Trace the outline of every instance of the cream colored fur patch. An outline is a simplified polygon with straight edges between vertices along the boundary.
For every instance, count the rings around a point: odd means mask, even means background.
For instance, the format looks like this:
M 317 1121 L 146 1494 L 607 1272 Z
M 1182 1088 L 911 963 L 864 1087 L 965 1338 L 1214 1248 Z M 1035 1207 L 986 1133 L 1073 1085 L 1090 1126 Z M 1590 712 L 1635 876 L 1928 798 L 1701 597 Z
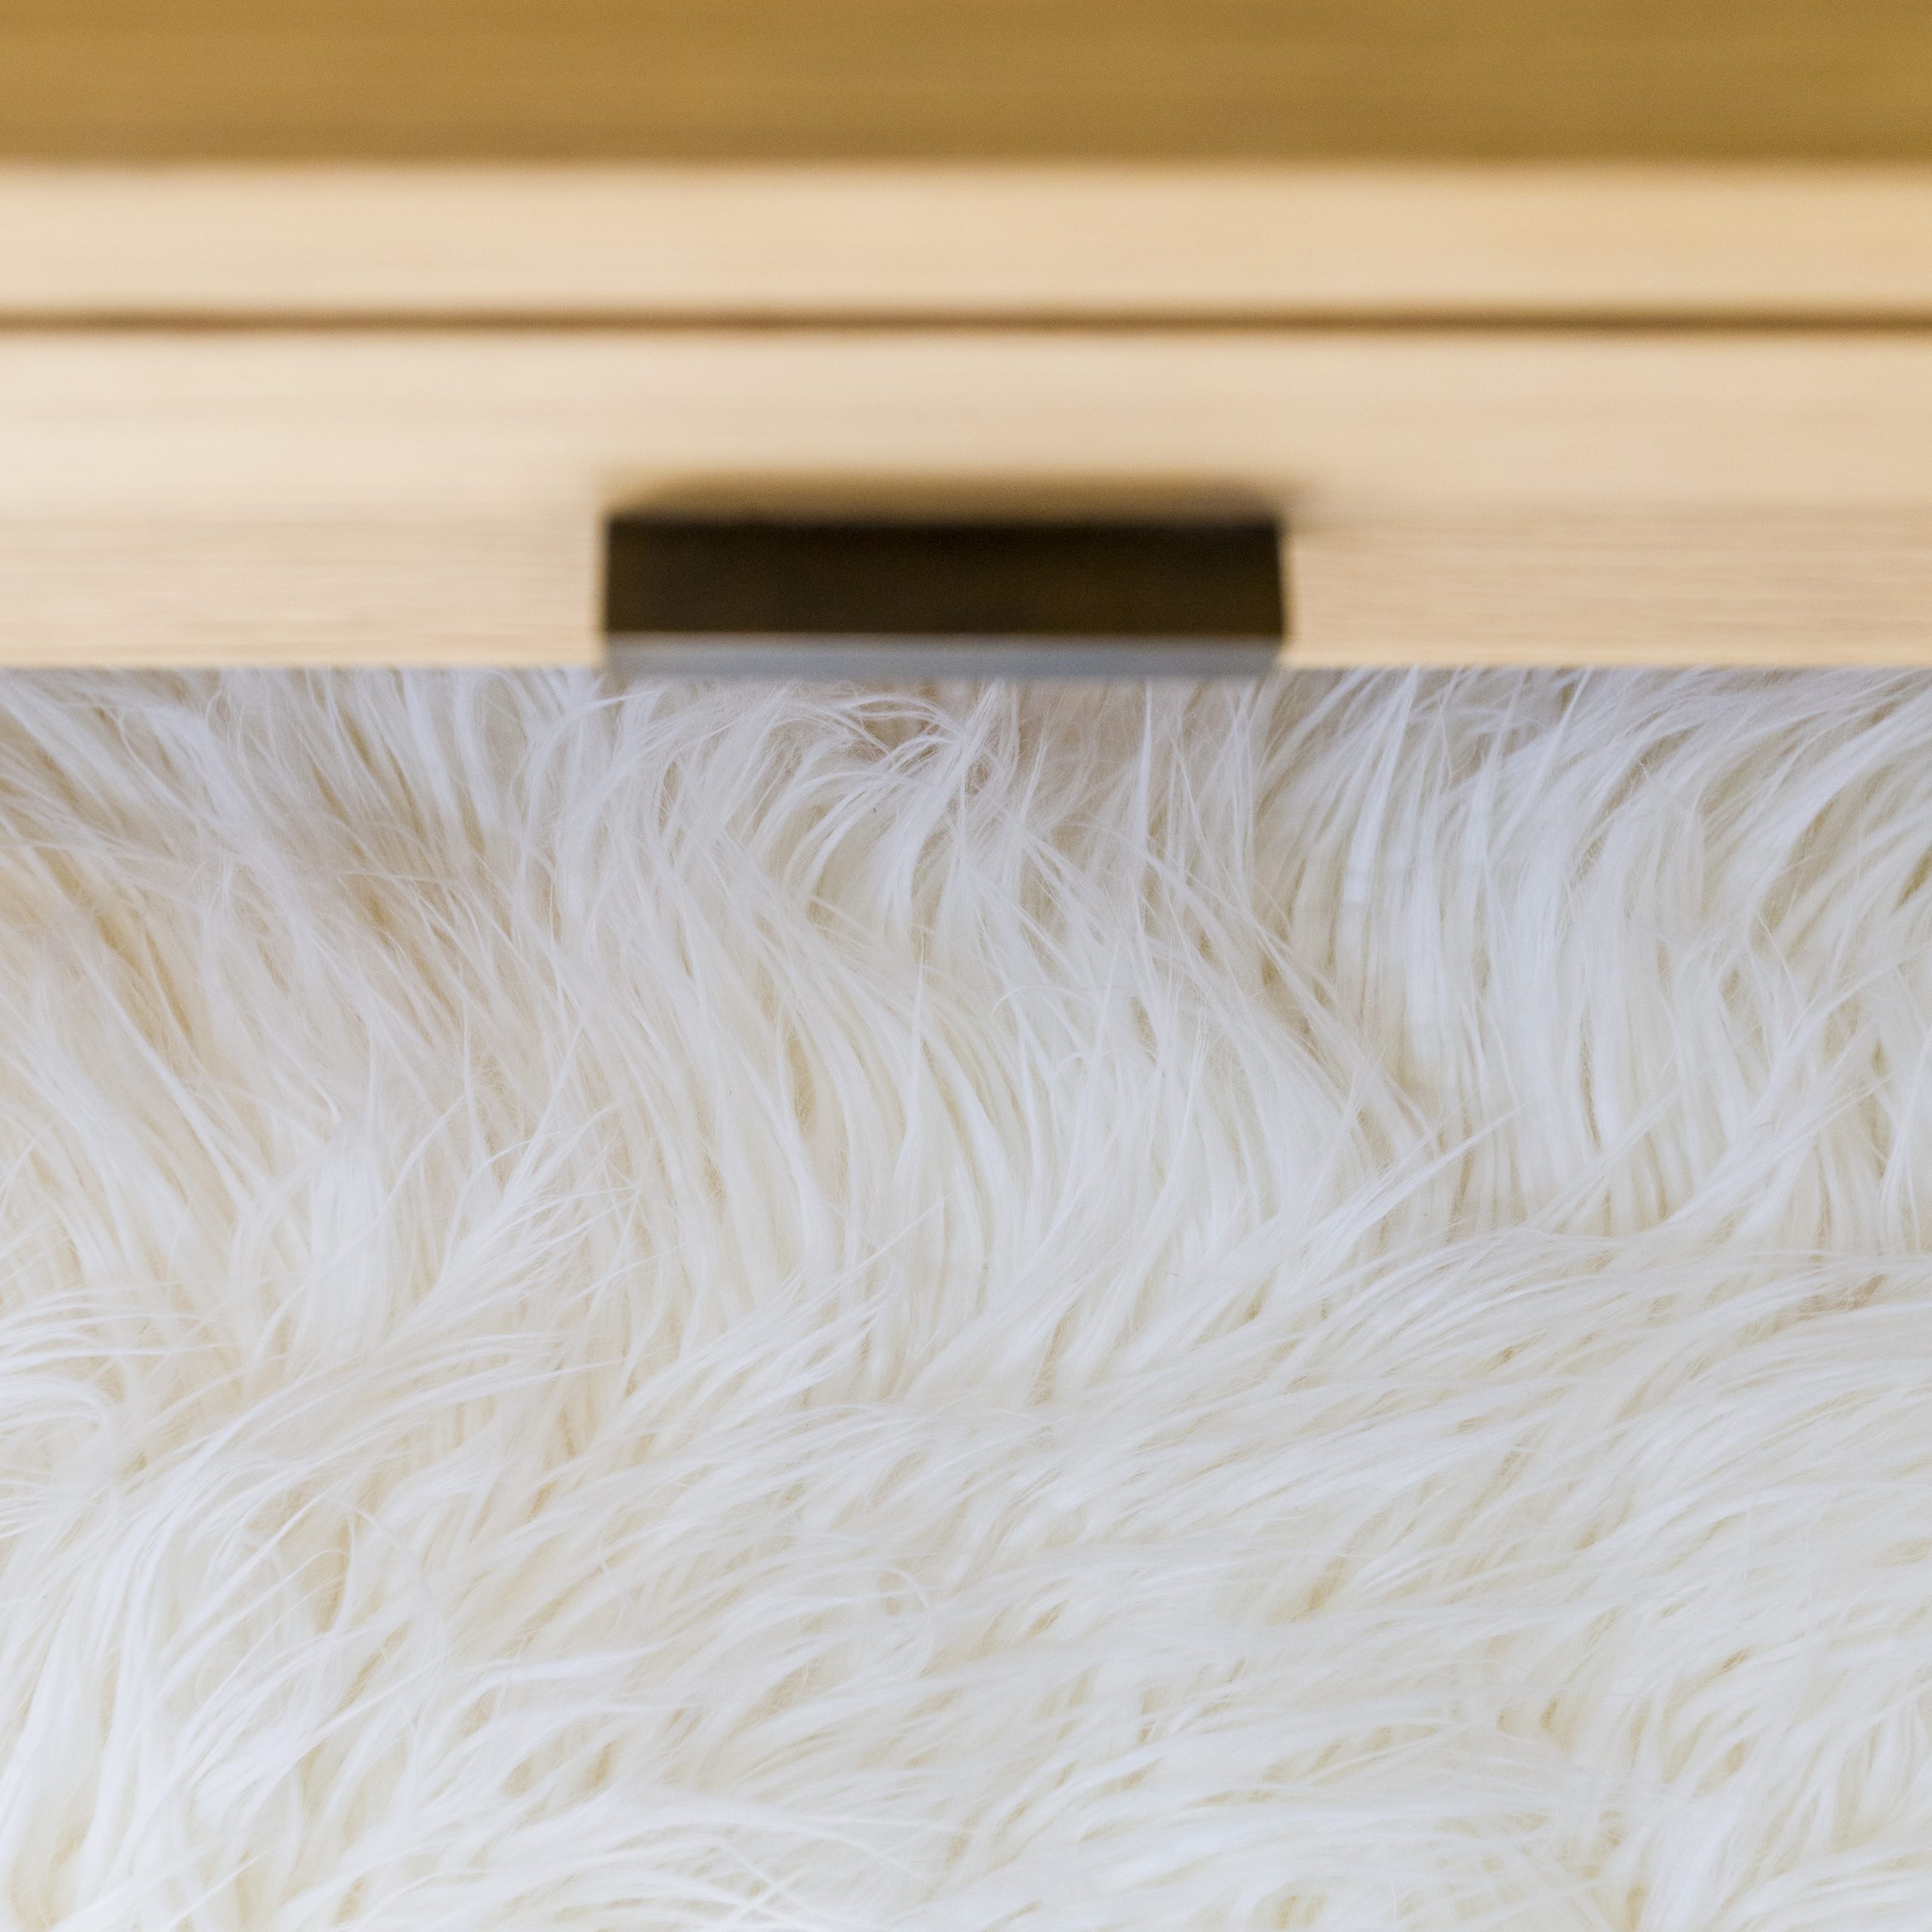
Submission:
M 11 679 L 0 697 L 0 1924 L 38 1932 L 1846 1932 L 1932 1921 L 1932 681 L 1827 675 L 1310 678 L 1257 689 L 613 693 L 558 676 Z

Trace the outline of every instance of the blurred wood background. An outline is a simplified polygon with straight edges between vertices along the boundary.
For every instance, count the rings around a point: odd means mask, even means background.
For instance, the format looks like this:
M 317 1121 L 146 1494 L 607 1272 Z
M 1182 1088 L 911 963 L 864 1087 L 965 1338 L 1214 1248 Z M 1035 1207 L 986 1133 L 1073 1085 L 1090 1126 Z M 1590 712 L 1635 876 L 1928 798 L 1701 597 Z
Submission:
M 0 160 L 311 160 L 966 159 L 1887 160 L 1932 158 L 1932 7 L 1924 0 L 0 0 Z

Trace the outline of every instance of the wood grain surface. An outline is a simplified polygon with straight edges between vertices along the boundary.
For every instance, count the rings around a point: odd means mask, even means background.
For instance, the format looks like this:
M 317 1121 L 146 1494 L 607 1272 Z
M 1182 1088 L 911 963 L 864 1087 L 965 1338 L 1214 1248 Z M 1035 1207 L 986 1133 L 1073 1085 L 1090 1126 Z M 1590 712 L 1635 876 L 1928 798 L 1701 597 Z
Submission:
M 1242 500 L 1287 515 L 1295 662 L 1932 661 L 1932 8 L 1922 0 L 0 0 L 0 660 L 29 662 L 594 662 L 601 525 L 614 506 L 672 495 L 844 494 L 860 508 L 974 497 Z
M 1932 322 L 1932 167 L 995 168 L 0 168 L 0 319 L 260 321 L 944 319 L 1208 321 L 1734 319 Z
M 1529 333 L 866 331 L 542 333 L 6 334 L 0 358 L 0 657 L 11 662 L 592 663 L 596 658 L 599 531 L 611 509 L 648 502 L 839 502 L 849 507 L 1238 503 L 1280 508 L 1291 527 L 1291 660 L 1298 663 L 1922 662 L 1932 657 L 1932 340 L 1917 335 Z
M 1932 159 L 1932 11 L 1922 0 L 0 0 L 0 155 L 44 160 L 1152 159 Z

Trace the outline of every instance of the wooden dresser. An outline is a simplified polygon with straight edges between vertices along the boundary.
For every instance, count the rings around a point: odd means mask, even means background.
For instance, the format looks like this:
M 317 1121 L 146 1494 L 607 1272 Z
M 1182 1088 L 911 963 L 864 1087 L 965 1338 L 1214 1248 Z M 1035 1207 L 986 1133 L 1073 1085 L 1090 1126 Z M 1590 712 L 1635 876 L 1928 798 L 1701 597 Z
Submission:
M 607 519 L 651 504 L 818 505 L 893 515 L 1145 504 L 1264 508 L 1286 531 L 1288 663 L 1932 663 L 1932 6 L 1912 0 L 0 0 L 0 661 L 23 663 L 595 663 Z

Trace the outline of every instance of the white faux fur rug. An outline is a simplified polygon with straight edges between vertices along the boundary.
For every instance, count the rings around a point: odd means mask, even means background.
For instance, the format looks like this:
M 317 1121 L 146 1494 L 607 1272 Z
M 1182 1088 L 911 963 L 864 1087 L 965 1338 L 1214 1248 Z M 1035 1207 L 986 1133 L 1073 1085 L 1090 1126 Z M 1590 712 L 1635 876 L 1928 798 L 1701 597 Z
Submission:
M 1824 675 L 1306 680 L 1268 691 L 632 694 L 544 677 L 9 681 L 0 705 L 0 1924 L 76 1932 L 1245 1932 L 1418 1927 L 1518 1932 L 1925 1932 L 1932 1891 L 1932 681 Z

